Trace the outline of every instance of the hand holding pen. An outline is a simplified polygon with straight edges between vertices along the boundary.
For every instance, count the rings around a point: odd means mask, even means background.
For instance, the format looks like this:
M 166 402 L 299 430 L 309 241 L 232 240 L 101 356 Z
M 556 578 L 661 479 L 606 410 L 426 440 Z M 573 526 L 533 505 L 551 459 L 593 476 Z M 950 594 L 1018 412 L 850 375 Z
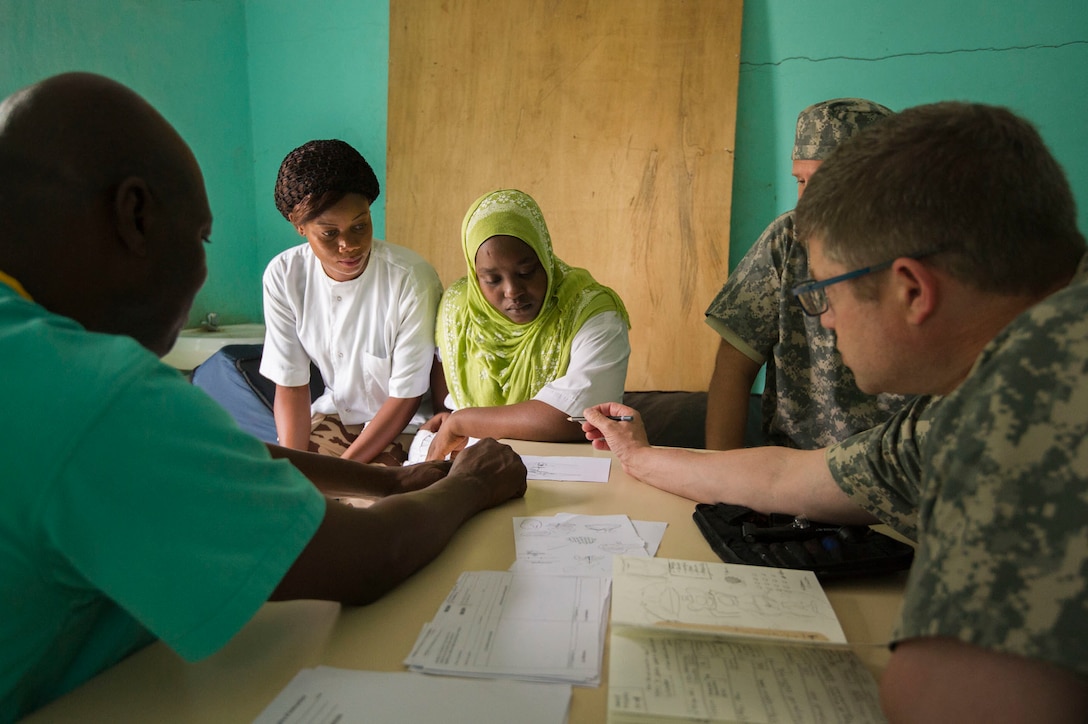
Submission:
M 639 413 L 632 408 L 615 402 L 599 404 L 584 411 L 585 420 L 582 424 L 582 428 L 587 438 L 596 449 L 611 450 L 621 457 L 629 450 L 648 446 L 645 430 Z

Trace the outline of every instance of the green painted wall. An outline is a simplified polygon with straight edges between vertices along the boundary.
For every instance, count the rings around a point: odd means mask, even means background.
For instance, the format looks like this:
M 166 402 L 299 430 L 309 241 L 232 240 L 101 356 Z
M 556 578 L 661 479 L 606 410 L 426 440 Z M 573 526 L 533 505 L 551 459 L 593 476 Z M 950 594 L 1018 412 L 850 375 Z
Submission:
M 71 70 L 98 72 L 124 82 L 153 103 L 188 141 L 202 167 L 215 220 L 208 253 L 209 277 L 194 306 L 192 320 L 200 320 L 208 311 L 218 311 L 227 322 L 260 319 L 260 290 L 247 281 L 259 263 L 254 247 L 253 166 L 245 43 L 245 11 L 241 0 L 0 0 L 0 97 L 50 75 Z
M 0 96 L 55 72 L 77 69 L 105 73 L 131 86 L 156 105 L 189 141 L 204 169 L 215 220 L 209 278 L 194 307 L 192 322 L 215 310 L 227 323 L 261 319 L 260 276 L 269 258 L 299 239 L 275 210 L 270 197 L 277 167 L 287 151 L 312 138 L 340 137 L 356 146 L 374 167 L 384 191 L 375 208 L 376 234 L 384 236 L 385 214 L 388 0 L 323 0 L 306 4 L 287 0 L 0 0 Z M 962 99 L 1004 104 L 1033 120 L 1066 168 L 1081 208 L 1081 228 L 1088 228 L 1088 160 L 1083 130 L 1088 114 L 1088 93 L 1082 72 L 1088 65 L 1088 5 L 1080 0 L 910 0 L 747 0 L 744 11 L 731 234 L 731 262 L 735 264 L 773 217 L 795 203 L 795 185 L 788 171 L 795 115 L 806 104 L 832 97 L 860 94 L 896 108 L 943 99 Z
M 1088 4 L 1080 0 L 1037 0 L 1029 4 L 1012 0 L 893 0 L 877 3 L 864 0 L 822 0 L 816 3 L 793 0 L 746 0 L 743 21 L 730 258 L 734 266 L 776 214 L 794 207 L 797 187 L 790 174 L 790 156 L 797 112 L 810 103 L 835 97 L 864 96 L 895 109 L 940 100 L 966 100 L 1005 105 L 1034 122 L 1067 171 L 1077 197 L 1082 230 L 1088 227 L 1088 139 L 1084 131 L 1088 114 L 1088 87 L 1083 74 L 1088 65 Z
M 338 138 L 352 144 L 372 166 L 381 185 L 381 194 L 372 209 L 377 239 L 385 236 L 386 123 L 387 112 L 389 0 L 323 0 L 319 3 L 304 3 L 293 0 L 249 0 L 245 3 L 248 37 L 251 116 L 253 128 L 256 252 L 261 262 L 256 279 L 255 295 L 260 298 L 260 271 L 275 254 L 303 241 L 277 211 L 273 201 L 274 184 L 280 163 L 291 150 L 312 139 Z

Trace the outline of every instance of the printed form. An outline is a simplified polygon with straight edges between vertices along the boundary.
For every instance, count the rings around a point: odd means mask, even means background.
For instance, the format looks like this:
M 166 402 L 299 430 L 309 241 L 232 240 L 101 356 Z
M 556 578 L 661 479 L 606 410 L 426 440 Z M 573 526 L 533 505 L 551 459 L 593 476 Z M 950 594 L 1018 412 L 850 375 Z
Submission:
M 600 682 L 610 585 L 609 579 L 595 576 L 559 576 L 490 571 L 463 572 L 433 620 L 426 624 L 404 664 L 417 672 L 519 679 L 533 681 L 555 681 L 594 686 Z
M 431 677 L 405 672 L 360 671 L 321 666 L 301 670 L 254 722 L 254 724 L 400 724 L 404 722 L 441 722 L 445 724 L 475 724 L 507 720 L 511 712 L 517 712 L 517 720 L 525 724 L 562 724 L 567 721 L 571 694 L 570 685 L 505 681 L 469 680 Z

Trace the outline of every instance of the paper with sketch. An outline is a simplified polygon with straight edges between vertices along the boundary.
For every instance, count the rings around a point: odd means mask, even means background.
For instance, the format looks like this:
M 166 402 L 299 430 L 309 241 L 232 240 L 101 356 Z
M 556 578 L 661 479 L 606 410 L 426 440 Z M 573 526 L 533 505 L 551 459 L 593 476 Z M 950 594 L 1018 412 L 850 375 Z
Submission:
M 608 482 L 611 462 L 611 457 L 563 456 L 544 456 L 522 455 L 521 457 L 527 469 L 527 479 L 536 480 L 590 482 Z
M 617 557 L 614 561 L 612 604 L 612 629 L 649 628 L 741 637 L 766 637 L 845 644 L 846 638 L 825 593 L 812 572 L 757 566 L 635 557 Z
M 426 461 L 430 445 L 436 433 L 424 430 L 418 430 L 414 436 L 408 452 L 407 458 L 402 465 L 409 465 L 421 463 Z M 466 443 L 466 447 L 474 444 L 480 440 L 477 438 L 469 437 Z M 449 460 L 451 456 L 447 455 L 445 459 Z
M 566 682 L 581 685 L 599 685 L 608 605 L 608 580 L 600 577 L 532 575 L 493 571 L 463 572 L 433 620 L 425 626 L 404 663 L 413 670 L 430 673 Z
M 428 451 L 430 444 L 436 433 L 424 430 L 418 430 L 415 435 L 409 448 L 408 455 L 404 465 L 408 465 L 417 464 L 426 461 Z
M 579 515 L 565 513 L 550 517 L 513 517 L 516 560 L 509 570 L 532 573 L 611 576 L 613 555 L 653 556 L 662 538 L 659 534 L 651 544 L 643 538 L 631 520 L 626 515 Z M 661 529 L 647 528 L 655 533 L 659 530 L 663 533 L 663 523 Z
M 607 482 L 609 476 L 611 461 L 610 457 L 564 456 L 545 456 L 521 455 L 527 470 L 527 479 L 534 480 L 591 482 Z M 404 466 L 420 463 L 426 460 L 430 445 L 436 433 L 420 429 L 414 436 Z M 465 447 L 476 443 L 480 439 L 469 437 Z
M 848 647 L 843 631 L 820 584 L 811 572 L 765 567 L 626 556 L 614 558 L 611 622 L 608 724 L 679 721 L 731 722 L 883 722 L 875 681 L 859 658 Z
M 404 722 L 441 722 L 445 724 L 475 724 L 508 720 L 511 712 L 517 712 L 517 721 L 532 724 L 564 724 L 567 720 L 571 694 L 571 685 L 491 680 L 468 680 L 431 677 L 405 672 L 381 672 L 349 670 L 322 666 L 301 670 L 254 722 L 258 724 L 398 724 Z
M 629 724 L 670 721 L 733 722 L 809 722 L 813 724 L 868 723 L 884 722 L 875 680 L 852 650 L 677 635 L 624 636 L 613 634 L 611 638 L 607 724 Z

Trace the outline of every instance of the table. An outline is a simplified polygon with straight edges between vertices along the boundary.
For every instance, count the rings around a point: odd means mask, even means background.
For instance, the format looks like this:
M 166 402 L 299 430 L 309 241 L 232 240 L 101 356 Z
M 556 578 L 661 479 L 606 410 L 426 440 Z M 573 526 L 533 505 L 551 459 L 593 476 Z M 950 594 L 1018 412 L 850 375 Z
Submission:
M 627 514 L 632 520 L 665 521 L 669 524 L 657 556 L 706 561 L 718 561 L 691 518 L 695 503 L 632 479 L 614 459 L 608 483 L 530 481 L 525 497 L 481 513 L 467 523 L 438 558 L 379 601 L 364 607 L 343 607 L 335 603 L 316 601 L 269 602 L 220 652 L 200 662 L 188 665 L 161 642 L 151 645 L 27 718 L 26 722 L 249 722 L 259 714 L 301 668 L 323 665 L 353 669 L 399 671 L 423 624 L 429 621 L 463 570 L 506 570 L 514 560 L 513 516 L 548 516 L 564 512 L 588 514 Z M 825 589 L 850 642 L 887 642 L 897 617 L 906 580 L 904 573 L 867 580 L 825 583 Z M 600 688 L 573 687 L 570 724 L 596 724 L 606 719 L 608 655 L 606 648 Z M 562 444 L 509 441 L 519 453 L 531 455 L 573 455 L 612 456 L 585 444 Z M 859 655 L 876 677 L 887 663 L 887 647 L 875 646 L 859 650 Z

